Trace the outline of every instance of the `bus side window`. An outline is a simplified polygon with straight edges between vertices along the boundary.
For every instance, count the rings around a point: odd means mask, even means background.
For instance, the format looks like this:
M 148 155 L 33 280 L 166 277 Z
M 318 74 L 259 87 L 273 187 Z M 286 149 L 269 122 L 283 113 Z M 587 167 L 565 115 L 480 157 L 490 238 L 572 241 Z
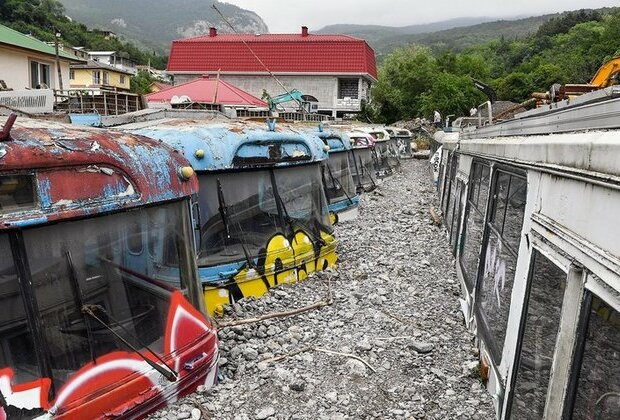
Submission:
M 527 181 L 524 177 L 501 170 L 497 170 L 490 215 L 487 224 L 487 239 L 486 248 L 483 252 L 484 259 L 482 275 L 478 282 L 477 289 L 479 304 L 477 308 L 482 332 L 486 337 L 495 364 L 499 365 L 506 335 L 506 330 L 510 307 L 513 283 L 516 269 L 518 252 L 525 209 Z
M 464 222 L 462 251 L 460 255 L 460 261 L 466 283 L 470 293 L 474 288 L 477 276 L 483 237 L 484 227 L 484 221 L 489 193 L 490 177 L 490 167 L 484 163 L 474 162 L 471 170 L 468 200 Z
M 511 409 L 511 418 L 542 418 L 544 413 L 554 351 L 559 328 L 567 274 L 538 251 L 534 250 L 530 282 L 526 302 L 524 325 L 521 345 L 516 369 L 517 373 Z
M 572 420 L 587 419 L 620 419 L 620 313 L 597 296 L 592 294 L 582 357 L 572 415 Z

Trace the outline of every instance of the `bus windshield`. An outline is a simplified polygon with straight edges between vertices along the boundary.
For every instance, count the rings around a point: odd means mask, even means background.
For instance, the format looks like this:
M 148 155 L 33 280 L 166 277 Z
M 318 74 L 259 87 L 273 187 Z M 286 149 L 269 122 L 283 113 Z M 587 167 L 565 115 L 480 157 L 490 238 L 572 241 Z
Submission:
M 349 165 L 348 154 L 346 151 L 330 154 L 327 164 L 323 169 L 323 177 L 326 189 L 326 196 L 330 203 L 334 203 L 355 196 L 355 186 L 353 182 L 351 171 Z
M 271 237 L 279 233 L 288 237 L 293 234 L 292 230 L 303 230 L 312 238 L 319 237 L 320 231 L 331 232 L 326 201 L 322 186 L 319 164 L 309 165 L 251 171 L 220 173 L 207 173 L 199 174 L 200 188 L 199 204 L 202 218 L 201 243 L 198 259 L 199 266 L 213 266 L 262 256 Z
M 187 201 L 143 208 L 105 216 L 38 227 L 23 231 L 23 242 L 33 297 L 32 310 L 42 331 L 43 349 L 47 357 L 54 387 L 57 391 L 77 370 L 101 356 L 117 351 L 130 351 L 118 335 L 141 351 L 147 348 L 159 354 L 163 354 L 165 330 L 172 292 L 178 289 L 184 290 L 191 281 L 197 283 L 192 261 L 191 230 Z M 0 368 L 10 366 L 20 381 L 41 377 L 34 352 L 24 305 L 12 262 L 8 256 L 0 265 L 0 342 Z M 0 250 L 3 256 L 11 255 L 7 242 L 3 233 L 0 237 Z M 97 315 L 98 320 L 88 314 L 87 307 Z M 191 287 L 192 294 L 197 294 L 197 287 Z M 198 296 L 191 296 L 191 301 L 198 302 Z

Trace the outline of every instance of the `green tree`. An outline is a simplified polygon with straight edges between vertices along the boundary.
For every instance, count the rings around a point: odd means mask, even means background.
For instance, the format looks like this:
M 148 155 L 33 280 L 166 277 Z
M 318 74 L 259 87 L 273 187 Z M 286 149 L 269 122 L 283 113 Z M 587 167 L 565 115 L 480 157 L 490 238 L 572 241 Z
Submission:
M 136 75 L 131 78 L 130 82 L 130 86 L 131 92 L 142 95 L 150 93 L 150 87 L 152 83 L 156 81 L 149 72 L 145 71 L 139 71 Z

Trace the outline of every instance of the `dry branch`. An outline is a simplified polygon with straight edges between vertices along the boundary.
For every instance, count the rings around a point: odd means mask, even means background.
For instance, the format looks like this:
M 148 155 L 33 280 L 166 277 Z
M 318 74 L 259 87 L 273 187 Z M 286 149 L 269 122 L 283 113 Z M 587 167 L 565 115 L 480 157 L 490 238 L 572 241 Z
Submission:
M 330 305 L 334 302 L 330 300 L 328 301 L 320 301 L 313 304 L 292 310 L 288 311 L 276 312 L 256 317 L 251 318 L 247 318 L 231 322 L 221 323 L 217 326 L 220 328 L 224 328 L 255 323 L 275 318 L 281 318 L 295 315 L 317 309 L 319 309 Z
M 327 354 L 341 356 L 351 358 L 357 360 L 361 362 L 366 366 L 374 373 L 376 373 L 376 371 L 371 365 L 361 358 L 353 354 L 345 353 L 338 352 L 326 349 L 315 347 L 305 347 L 286 354 L 272 358 L 262 361 L 266 363 L 271 363 L 283 360 L 287 358 L 292 357 L 305 352 L 311 351 L 322 352 Z
M 440 226 L 441 226 L 441 219 L 433 207 L 430 207 L 430 214 L 432 218 L 435 225 Z

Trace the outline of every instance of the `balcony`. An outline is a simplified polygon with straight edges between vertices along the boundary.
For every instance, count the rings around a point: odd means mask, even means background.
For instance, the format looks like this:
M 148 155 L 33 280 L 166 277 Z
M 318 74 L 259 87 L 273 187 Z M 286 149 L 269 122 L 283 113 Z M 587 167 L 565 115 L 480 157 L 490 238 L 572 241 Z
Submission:
M 336 99 L 335 110 L 350 111 L 357 112 L 361 111 L 361 99 L 354 99 L 346 97 L 341 99 Z

